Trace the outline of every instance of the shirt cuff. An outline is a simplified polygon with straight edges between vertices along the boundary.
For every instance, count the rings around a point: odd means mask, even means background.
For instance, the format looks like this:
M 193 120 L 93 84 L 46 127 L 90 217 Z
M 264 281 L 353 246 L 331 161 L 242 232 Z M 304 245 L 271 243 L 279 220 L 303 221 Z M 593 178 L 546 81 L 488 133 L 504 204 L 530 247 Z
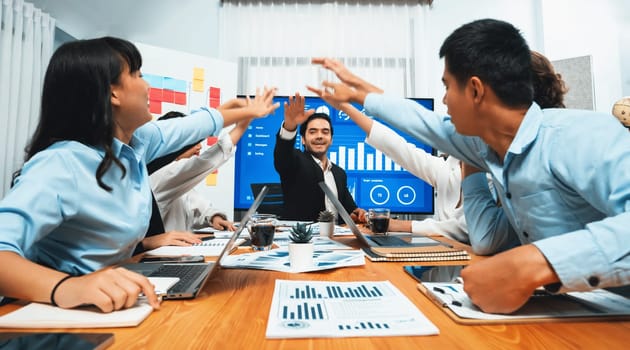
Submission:
M 532 243 L 538 248 L 554 270 L 561 282 L 562 286 L 558 292 L 563 292 L 571 290 L 576 291 L 592 290 L 593 288 L 604 287 L 611 284 L 614 279 L 612 275 L 611 269 L 603 252 L 596 247 L 587 230 L 580 230 L 540 240 Z M 571 249 L 567 249 L 570 245 Z
M 232 140 L 229 134 L 223 134 L 218 140 L 217 144 L 221 150 L 223 155 L 223 159 L 228 159 L 234 154 L 236 150 L 236 146 L 232 143 Z
M 285 140 L 290 140 L 296 137 L 298 128 L 297 130 L 297 127 L 296 130 L 292 131 L 290 131 L 284 128 L 284 122 L 283 122 L 279 132 L 280 139 L 281 138 Z

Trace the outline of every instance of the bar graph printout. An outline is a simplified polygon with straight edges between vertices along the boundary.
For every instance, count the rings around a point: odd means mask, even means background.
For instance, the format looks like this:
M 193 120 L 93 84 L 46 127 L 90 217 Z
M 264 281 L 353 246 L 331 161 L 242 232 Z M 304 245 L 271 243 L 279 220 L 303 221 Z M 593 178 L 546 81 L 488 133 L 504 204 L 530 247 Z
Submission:
M 346 337 L 356 337 L 430 335 L 438 334 L 439 330 L 389 281 L 348 282 L 276 280 L 275 288 L 266 331 L 266 338 Z

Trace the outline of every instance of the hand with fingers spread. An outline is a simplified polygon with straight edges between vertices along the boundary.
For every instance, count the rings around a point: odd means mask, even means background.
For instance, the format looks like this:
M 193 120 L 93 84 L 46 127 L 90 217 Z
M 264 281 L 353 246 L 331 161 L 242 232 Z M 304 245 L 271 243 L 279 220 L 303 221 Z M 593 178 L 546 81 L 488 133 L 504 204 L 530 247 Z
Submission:
M 82 276 L 69 278 L 58 285 L 52 297 L 54 303 L 63 308 L 71 308 L 83 305 L 94 305 L 104 312 L 110 312 L 131 307 L 136 303 L 141 292 L 143 293 L 152 307 L 157 310 L 160 303 L 151 283 L 147 278 L 137 273 L 118 267 L 120 268 L 109 268 Z
M 321 65 L 321 66 L 334 72 L 341 82 L 355 89 L 360 93 L 355 96 L 360 99 L 352 100 L 356 102 L 363 104 L 364 97 L 369 93 L 383 93 L 383 90 L 373 85 L 350 72 L 344 64 L 337 60 L 329 58 L 323 58 L 313 58 L 311 63 Z
M 295 96 L 289 97 L 289 101 L 284 103 L 284 128 L 291 131 L 296 129 L 298 125 L 304 123 L 309 117 L 316 112 L 312 109 L 305 111 L 304 108 L 305 104 L 305 100 L 303 96 L 296 92 Z
M 348 86 L 343 83 L 335 83 L 327 81 L 323 81 L 322 84 L 323 88 L 318 88 L 307 86 L 308 90 L 316 94 L 323 99 L 332 106 L 337 109 L 342 109 L 342 104 L 347 103 L 351 101 L 355 101 L 357 98 L 358 91 Z
M 224 127 L 248 119 L 264 117 L 274 112 L 281 104 L 272 102 L 276 92 L 276 88 L 264 88 L 262 92 L 257 88 L 254 98 L 247 97 L 244 99 L 237 99 L 228 101 L 218 109 L 222 114 L 224 122 Z
M 165 233 L 152 236 L 146 237 L 142 240 L 143 247 L 147 250 L 154 249 L 163 246 L 171 245 L 172 246 L 189 246 L 193 244 L 198 244 L 202 242 L 200 238 L 192 232 L 176 231 L 171 231 Z

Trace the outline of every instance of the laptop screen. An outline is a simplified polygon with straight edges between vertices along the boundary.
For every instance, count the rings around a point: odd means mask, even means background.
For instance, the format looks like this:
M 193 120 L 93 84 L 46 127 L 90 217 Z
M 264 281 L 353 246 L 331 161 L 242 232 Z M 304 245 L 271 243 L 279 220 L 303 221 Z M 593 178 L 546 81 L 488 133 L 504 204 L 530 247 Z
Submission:
M 356 225 L 350 216 L 341 203 L 324 181 L 318 183 L 320 187 L 331 201 L 337 210 L 339 214 L 343 220 L 350 229 L 355 236 L 364 244 L 368 246 L 371 245 Z

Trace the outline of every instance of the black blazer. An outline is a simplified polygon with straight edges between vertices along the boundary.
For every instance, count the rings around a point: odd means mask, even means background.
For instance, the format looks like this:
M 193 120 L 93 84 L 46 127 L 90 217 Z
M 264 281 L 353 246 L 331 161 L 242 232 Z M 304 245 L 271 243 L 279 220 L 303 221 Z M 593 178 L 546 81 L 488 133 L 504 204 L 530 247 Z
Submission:
M 288 140 L 281 139 L 278 132 L 274 152 L 274 166 L 280 177 L 284 200 L 284 208 L 282 218 L 288 220 L 296 220 L 315 221 L 320 211 L 325 210 L 325 196 L 318 183 L 324 180 L 323 171 L 310 154 L 302 152 L 294 148 L 295 138 Z M 357 206 L 347 187 L 347 176 L 344 170 L 331 162 L 333 174 L 337 188 L 338 198 L 346 210 L 350 213 L 355 210 Z

